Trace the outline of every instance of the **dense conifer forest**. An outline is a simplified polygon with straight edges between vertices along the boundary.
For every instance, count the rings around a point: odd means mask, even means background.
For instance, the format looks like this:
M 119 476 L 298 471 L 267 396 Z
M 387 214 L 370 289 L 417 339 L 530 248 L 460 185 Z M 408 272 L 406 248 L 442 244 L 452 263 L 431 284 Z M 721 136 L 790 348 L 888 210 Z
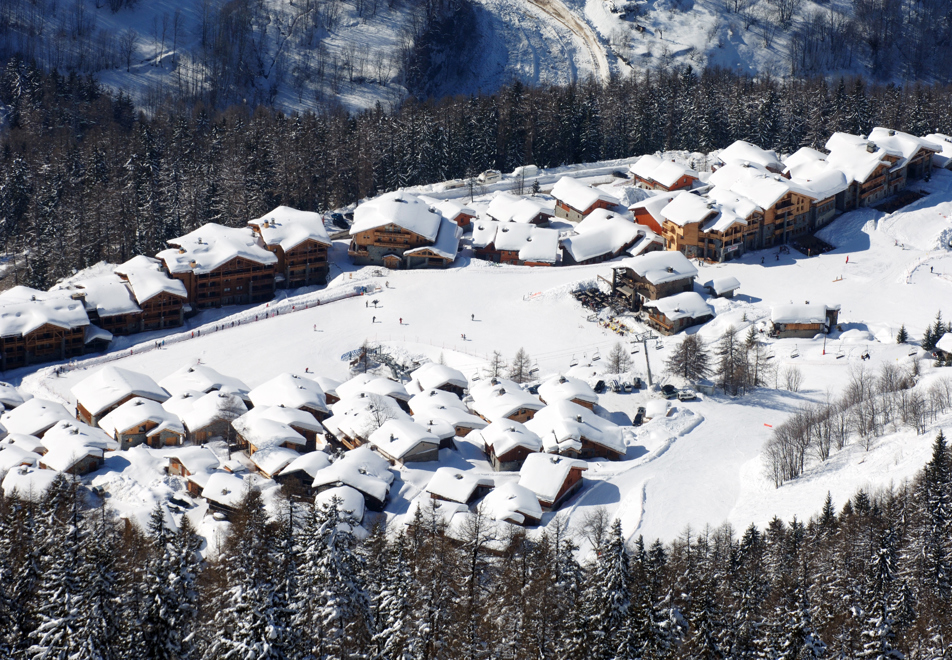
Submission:
M 952 133 L 952 88 L 945 86 L 877 86 L 859 79 L 788 81 L 749 78 L 721 70 L 684 70 L 615 81 L 605 87 L 594 82 L 551 88 L 530 88 L 516 82 L 494 94 L 423 101 L 409 100 L 391 111 L 381 107 L 356 115 L 341 113 L 286 115 L 264 107 L 238 106 L 219 111 L 203 105 L 170 105 L 146 116 L 123 94 L 108 93 L 90 76 L 44 72 L 15 57 L 2 68 L 0 87 L 6 126 L 0 135 L 0 232 L 17 281 L 43 289 L 65 275 L 104 259 L 118 261 L 163 249 L 166 240 L 210 221 L 239 226 L 280 204 L 325 212 L 395 188 L 471 176 L 490 167 L 506 170 L 530 162 L 544 167 L 679 149 L 706 153 L 740 138 L 787 153 L 805 145 L 821 147 L 833 131 L 865 133 L 878 124 L 921 135 L 936 130 Z
M 448 535 L 437 510 L 423 508 L 409 525 L 387 530 L 381 524 L 360 541 L 334 502 L 321 507 L 279 498 L 277 515 L 269 516 L 260 492 L 248 491 L 225 537 L 213 540 L 212 560 L 200 561 L 198 540 L 185 515 L 176 531 L 169 531 L 165 509 L 157 507 L 146 530 L 113 517 L 108 505 L 88 506 L 92 496 L 76 482 L 60 475 L 40 501 L 10 495 L 0 500 L 0 658 L 320 658 L 457 658 L 740 659 L 848 658 L 938 660 L 952 653 L 952 454 L 940 433 L 930 460 L 916 480 L 879 493 L 860 492 L 839 507 L 827 497 L 820 513 L 808 521 L 774 519 L 764 528 L 687 530 L 670 543 L 622 537 L 621 526 L 596 510 L 581 527 L 568 529 L 558 518 L 542 530 L 502 529 L 478 513 Z M 597 550 L 579 558 L 578 543 Z

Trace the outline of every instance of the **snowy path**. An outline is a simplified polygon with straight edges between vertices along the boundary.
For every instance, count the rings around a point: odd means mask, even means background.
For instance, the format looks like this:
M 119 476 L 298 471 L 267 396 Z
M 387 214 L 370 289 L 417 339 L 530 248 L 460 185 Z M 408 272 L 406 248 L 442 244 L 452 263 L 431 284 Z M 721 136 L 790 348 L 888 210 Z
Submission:
M 611 74 L 607 57 L 605 51 L 591 27 L 585 22 L 576 17 L 560 0 L 529 0 L 530 3 L 538 7 L 552 18 L 566 27 L 583 40 L 592 56 L 592 60 L 595 66 L 597 76 L 606 84 L 610 82 Z

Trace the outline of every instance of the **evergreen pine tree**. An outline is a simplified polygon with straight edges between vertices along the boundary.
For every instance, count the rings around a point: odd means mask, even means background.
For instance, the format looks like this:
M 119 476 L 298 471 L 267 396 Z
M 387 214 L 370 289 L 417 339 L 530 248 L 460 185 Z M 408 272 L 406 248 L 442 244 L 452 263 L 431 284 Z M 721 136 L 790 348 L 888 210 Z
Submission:
M 897 344 L 902 344 L 907 343 L 908 339 L 909 339 L 907 331 L 903 323 L 897 333 L 896 340 Z
M 950 599 L 952 588 L 952 462 L 944 434 L 940 431 L 934 442 L 931 461 L 925 466 L 918 488 L 920 504 L 923 510 L 923 518 L 924 528 L 920 534 L 925 573 L 921 587 L 931 592 L 942 601 L 946 602 Z
M 83 572 L 81 577 L 83 594 L 78 620 L 77 642 L 80 649 L 77 657 L 99 660 L 119 659 L 124 656 L 119 647 L 121 629 L 124 615 L 119 587 L 119 554 L 118 533 L 106 507 L 103 503 L 96 512 L 90 529 L 84 540 L 84 553 Z
M 666 368 L 672 373 L 692 381 L 704 379 L 711 375 L 710 357 L 703 339 L 697 333 L 685 335 L 666 362 Z
M 625 544 L 620 520 L 616 519 L 613 523 L 607 537 L 598 551 L 598 556 L 590 580 L 590 585 L 585 597 L 588 620 L 586 625 L 589 635 L 590 643 L 589 658 L 613 658 L 621 639 L 631 600 L 630 589 L 630 556 Z

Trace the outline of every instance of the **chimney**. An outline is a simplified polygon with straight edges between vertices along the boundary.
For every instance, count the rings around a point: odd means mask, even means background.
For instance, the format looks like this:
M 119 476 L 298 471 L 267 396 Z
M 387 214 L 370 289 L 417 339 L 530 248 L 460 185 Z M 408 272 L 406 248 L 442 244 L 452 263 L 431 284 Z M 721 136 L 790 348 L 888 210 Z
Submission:
M 576 421 L 580 423 L 582 422 L 582 415 L 578 414 L 580 415 L 576 415 Z
M 888 135 L 891 136 L 895 136 L 896 132 L 895 130 L 891 129 L 888 131 Z
M 874 153 L 876 150 L 876 145 L 872 142 L 867 142 L 866 147 L 867 152 L 870 153 Z

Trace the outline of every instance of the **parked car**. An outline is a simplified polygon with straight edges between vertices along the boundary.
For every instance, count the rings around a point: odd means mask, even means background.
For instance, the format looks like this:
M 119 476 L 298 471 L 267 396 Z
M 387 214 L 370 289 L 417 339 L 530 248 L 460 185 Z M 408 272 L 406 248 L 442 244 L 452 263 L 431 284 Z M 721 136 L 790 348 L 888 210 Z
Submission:
M 643 424 L 644 416 L 642 412 L 637 412 L 632 422 L 632 426 L 639 426 Z
M 443 190 L 447 190 L 461 188 L 465 186 L 465 181 L 458 179 L 453 179 L 443 183 Z
M 687 389 L 682 391 L 678 393 L 678 399 L 681 401 L 689 401 L 697 399 L 697 394 L 693 390 Z
M 600 394 L 604 393 L 606 390 L 606 386 L 604 380 L 598 380 L 594 386 L 593 389 L 595 393 Z
M 673 386 L 669 384 L 663 386 L 661 390 L 662 396 L 666 399 L 673 399 L 678 397 L 678 390 Z
M 615 178 L 629 179 L 630 177 L 628 173 L 622 170 L 616 170 L 612 172 L 612 176 L 617 177 Z
M 344 215 L 337 212 L 335 212 L 330 214 L 331 221 L 335 226 L 343 228 L 347 228 L 348 224 Z
M 618 393 L 621 392 L 621 387 L 618 381 L 616 380 L 612 380 L 610 384 L 610 385 L 612 392 Z
M 644 388 L 644 383 L 640 377 L 633 377 L 632 382 L 632 387 L 635 389 L 640 389 Z
M 631 383 L 626 381 L 622 384 L 622 388 L 625 393 L 631 393 L 632 391 L 632 385 Z
M 643 417 L 646 415 L 646 408 L 643 406 L 639 406 L 637 409 L 637 415 L 639 415 Z
M 495 183 L 501 180 L 502 176 L 501 171 L 491 169 L 483 172 L 477 177 L 477 182 L 483 184 L 488 184 Z
M 528 177 L 537 176 L 539 173 L 539 168 L 534 165 L 523 165 L 525 166 L 516 167 L 511 175 L 514 177 Z
M 527 390 L 530 394 L 537 395 L 539 390 L 540 384 L 536 383 L 537 384 L 530 385 L 527 389 Z

